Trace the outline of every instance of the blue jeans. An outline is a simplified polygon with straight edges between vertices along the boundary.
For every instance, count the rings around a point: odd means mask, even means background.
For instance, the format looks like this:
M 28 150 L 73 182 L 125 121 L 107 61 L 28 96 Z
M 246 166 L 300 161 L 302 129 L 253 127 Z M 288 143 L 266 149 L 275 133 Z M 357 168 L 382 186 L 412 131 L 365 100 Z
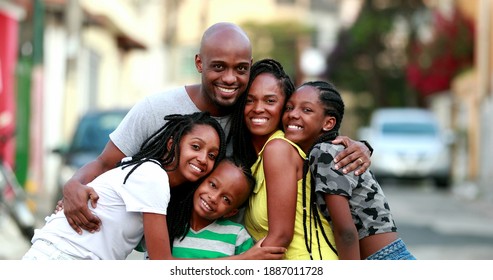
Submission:
M 399 238 L 390 244 L 381 249 L 367 258 L 367 260 L 416 260 L 416 258 L 410 253 L 402 239 Z

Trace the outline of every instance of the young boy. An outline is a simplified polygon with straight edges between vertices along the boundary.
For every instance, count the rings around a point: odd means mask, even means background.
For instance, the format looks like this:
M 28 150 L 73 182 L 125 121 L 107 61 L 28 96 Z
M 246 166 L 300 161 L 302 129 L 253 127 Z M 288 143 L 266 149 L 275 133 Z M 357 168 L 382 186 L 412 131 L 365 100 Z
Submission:
M 185 203 L 193 202 L 190 219 L 185 234 L 175 237 L 172 248 L 172 255 L 177 258 L 216 258 L 237 255 L 245 252 L 254 245 L 253 239 L 242 225 L 231 221 L 227 218 L 235 215 L 247 200 L 256 182 L 251 175 L 250 170 L 236 163 L 229 158 L 220 162 L 211 174 L 198 186 L 193 195 L 192 200 L 188 199 Z

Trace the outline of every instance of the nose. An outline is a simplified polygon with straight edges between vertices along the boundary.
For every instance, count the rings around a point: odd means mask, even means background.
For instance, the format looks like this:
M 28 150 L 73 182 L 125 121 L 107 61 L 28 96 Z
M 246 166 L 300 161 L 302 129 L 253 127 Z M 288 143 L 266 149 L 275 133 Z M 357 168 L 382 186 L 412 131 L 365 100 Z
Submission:
M 218 195 L 217 192 L 213 192 L 212 194 L 210 193 L 208 194 L 209 202 L 209 203 L 213 204 L 217 204 L 217 199 Z
M 197 161 L 201 164 L 206 164 L 207 158 L 208 155 L 206 151 L 202 151 L 204 152 L 199 152 L 196 157 Z
M 299 111 L 296 109 L 295 108 L 291 109 L 292 110 L 286 112 L 286 113 L 288 117 L 288 118 L 292 118 L 295 119 L 299 118 Z
M 227 84 L 232 84 L 236 82 L 236 77 L 235 73 L 233 69 L 229 69 L 225 71 L 224 72 L 221 78 L 222 78 L 222 81 Z
M 254 112 L 262 112 L 264 111 L 264 107 L 262 103 L 262 102 L 257 101 L 255 102 L 254 102 L 252 106 L 254 107 L 252 108 Z

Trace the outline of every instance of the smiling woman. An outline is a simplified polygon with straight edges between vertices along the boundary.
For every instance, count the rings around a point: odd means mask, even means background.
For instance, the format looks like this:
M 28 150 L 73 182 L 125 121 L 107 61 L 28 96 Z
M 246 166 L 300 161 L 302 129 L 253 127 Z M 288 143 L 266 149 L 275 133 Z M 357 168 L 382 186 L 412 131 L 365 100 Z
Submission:
M 89 209 L 99 219 L 100 231 L 75 231 L 74 227 L 86 223 L 77 217 L 71 220 L 66 218 L 65 211 L 59 211 L 46 218 L 46 224 L 34 234 L 31 247 L 23 258 L 28 260 L 55 259 L 125 259 L 141 241 L 145 237 L 147 250 L 151 259 L 172 259 L 167 224 L 167 210 L 171 197 L 171 188 L 179 188 L 187 192 L 191 191 L 190 185 L 208 175 L 225 154 L 225 138 L 223 130 L 219 123 L 206 112 L 186 115 L 169 115 L 164 118 L 166 124 L 144 141 L 139 152 L 122 160 L 119 165 L 105 172 L 87 184 L 90 198 Z

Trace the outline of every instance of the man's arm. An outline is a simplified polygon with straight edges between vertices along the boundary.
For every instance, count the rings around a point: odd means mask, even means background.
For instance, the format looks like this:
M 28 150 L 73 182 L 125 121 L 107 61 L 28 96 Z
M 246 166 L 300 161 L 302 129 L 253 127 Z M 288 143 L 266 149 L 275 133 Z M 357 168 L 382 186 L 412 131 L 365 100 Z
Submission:
M 355 175 L 361 175 L 368 169 L 371 164 L 371 159 L 370 159 L 372 152 L 368 143 L 353 140 L 346 136 L 339 136 L 331 142 L 334 144 L 343 144 L 346 148 L 338 154 L 334 160 L 336 163 L 335 168 L 338 170 L 343 167 L 342 172 L 345 174 L 355 171 Z
M 100 219 L 91 213 L 86 202 L 90 199 L 93 207 L 96 207 L 96 203 L 99 197 L 94 190 L 86 185 L 95 178 L 108 170 L 114 168 L 125 156 L 114 144 L 111 140 L 110 140 L 101 154 L 94 160 L 81 167 L 63 187 L 63 208 L 68 222 L 73 229 L 80 234 L 82 234 L 82 229 L 92 232 L 98 231 L 101 223 Z

